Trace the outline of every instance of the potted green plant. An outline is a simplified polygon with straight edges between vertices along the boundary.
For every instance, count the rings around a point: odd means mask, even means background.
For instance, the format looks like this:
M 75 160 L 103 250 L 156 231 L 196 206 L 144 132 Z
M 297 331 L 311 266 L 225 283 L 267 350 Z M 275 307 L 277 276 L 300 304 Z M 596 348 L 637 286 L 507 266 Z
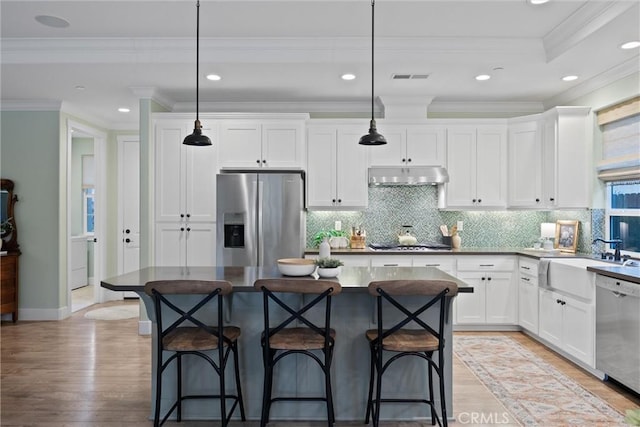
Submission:
M 328 240 L 333 237 L 343 237 L 348 238 L 346 231 L 332 229 L 334 230 L 321 230 L 315 234 L 312 240 L 313 247 L 319 247 L 320 243 L 321 243 L 326 239 Z
M 335 277 L 340 274 L 341 269 L 340 267 L 345 264 L 337 258 L 332 258 L 319 258 L 314 261 L 317 267 L 317 273 L 320 277 L 327 278 Z

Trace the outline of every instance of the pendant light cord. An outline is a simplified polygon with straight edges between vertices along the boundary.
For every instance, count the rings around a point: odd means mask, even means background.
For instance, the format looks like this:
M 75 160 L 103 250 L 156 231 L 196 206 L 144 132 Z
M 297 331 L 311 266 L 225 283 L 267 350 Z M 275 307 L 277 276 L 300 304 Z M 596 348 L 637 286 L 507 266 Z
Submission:
M 375 0 L 371 0 L 372 12 L 372 19 L 371 28 L 372 26 L 371 35 L 371 59 L 372 57 L 371 64 L 371 119 L 374 120 L 374 12 Z
M 197 5 L 196 3 L 197 10 L 196 43 L 196 120 L 199 121 L 199 23 L 200 19 L 199 18 L 199 12 L 200 4 L 199 0 L 197 0 Z

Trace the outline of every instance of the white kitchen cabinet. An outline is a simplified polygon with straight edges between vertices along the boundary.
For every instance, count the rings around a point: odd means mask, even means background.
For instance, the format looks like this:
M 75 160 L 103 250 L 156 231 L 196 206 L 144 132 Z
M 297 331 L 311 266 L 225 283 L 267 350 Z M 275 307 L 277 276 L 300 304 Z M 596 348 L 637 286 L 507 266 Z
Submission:
M 154 180 L 155 190 L 155 222 L 171 221 L 176 223 L 188 220 L 192 222 L 202 222 L 215 221 L 216 181 L 217 166 L 215 146 L 187 146 L 181 143 L 185 136 L 192 133 L 193 122 L 185 119 L 162 119 L 155 122 L 154 130 L 155 152 Z M 217 134 L 214 127 L 203 128 L 203 133 L 215 140 Z
M 412 257 L 408 256 L 400 255 L 375 255 L 371 257 L 371 267 L 385 267 L 389 266 L 394 267 L 412 267 Z
M 370 161 L 370 166 L 422 166 L 429 165 L 446 166 L 446 128 L 442 126 L 437 126 L 421 124 L 395 124 L 378 121 L 378 130 L 386 137 L 387 145 L 369 147 Z
M 519 259 L 519 266 L 518 306 L 518 324 L 522 327 L 537 335 L 538 331 L 539 307 L 538 298 L 539 300 L 538 283 L 538 261 Z
M 155 238 L 155 266 L 188 266 L 192 267 L 199 266 L 215 266 L 216 228 L 216 223 L 156 223 Z
M 586 303 L 569 296 L 548 289 L 540 288 L 539 293 L 539 336 L 548 342 L 591 367 L 595 367 L 595 358 L 594 341 L 595 333 L 593 320 L 594 316 L 594 308 L 593 304 Z
M 221 168 L 254 168 L 258 167 L 279 168 L 304 168 L 304 120 L 274 120 L 270 121 L 250 120 L 224 120 L 220 122 L 219 162 Z
M 366 147 L 357 143 L 363 132 L 362 128 L 355 126 L 331 126 L 312 126 L 308 127 L 307 152 L 307 205 L 309 209 L 364 209 L 368 204 L 368 192 L 367 172 L 368 164 Z
M 544 113 L 519 119 L 509 125 L 509 140 L 508 144 L 509 160 L 508 166 L 509 172 L 509 207 L 519 208 L 560 209 L 585 208 L 591 207 L 591 184 L 593 171 L 592 160 L 592 144 L 591 127 L 588 107 L 556 107 Z
M 506 125 L 486 126 L 456 126 L 447 128 L 447 167 L 450 178 L 449 183 L 445 184 L 446 194 L 445 208 L 473 209 L 488 208 L 498 209 L 506 207 L 507 133 Z
M 517 287 L 513 282 L 513 275 L 515 263 L 514 257 L 508 256 L 497 256 L 493 257 L 479 256 L 464 256 L 457 259 L 457 273 L 456 277 L 474 287 L 474 293 L 457 294 L 455 305 L 456 321 L 457 325 L 470 324 L 481 325 L 490 324 L 513 325 L 517 324 Z
M 455 276 L 455 259 L 453 256 L 439 255 L 413 255 L 413 267 L 434 267 L 439 269 L 451 275 Z

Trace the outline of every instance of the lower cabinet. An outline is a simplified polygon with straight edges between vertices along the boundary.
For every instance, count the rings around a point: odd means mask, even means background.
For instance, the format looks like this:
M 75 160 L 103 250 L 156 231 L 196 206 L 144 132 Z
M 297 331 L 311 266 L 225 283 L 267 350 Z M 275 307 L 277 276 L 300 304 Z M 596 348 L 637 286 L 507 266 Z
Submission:
M 413 266 L 412 257 L 408 256 L 400 255 L 377 255 L 371 257 L 371 267 L 381 267 L 385 266 L 394 267 L 409 267 Z
M 537 335 L 539 330 L 538 325 L 539 313 L 538 270 L 538 262 L 528 259 L 521 259 L 519 261 L 518 305 L 518 324 L 523 328 Z
M 583 302 L 569 296 L 547 289 L 539 288 L 539 337 L 588 365 L 594 368 L 595 362 L 594 338 L 595 334 L 594 319 L 594 305 Z
M 216 248 L 216 223 L 156 223 L 155 244 L 155 266 L 215 266 L 216 260 L 215 248 Z

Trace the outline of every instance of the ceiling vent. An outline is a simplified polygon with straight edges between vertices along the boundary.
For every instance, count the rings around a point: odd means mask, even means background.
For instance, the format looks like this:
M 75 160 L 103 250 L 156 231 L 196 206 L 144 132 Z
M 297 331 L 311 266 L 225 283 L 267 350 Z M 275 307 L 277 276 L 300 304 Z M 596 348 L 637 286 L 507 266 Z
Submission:
M 392 80 L 423 80 L 428 78 L 430 74 L 392 74 Z

